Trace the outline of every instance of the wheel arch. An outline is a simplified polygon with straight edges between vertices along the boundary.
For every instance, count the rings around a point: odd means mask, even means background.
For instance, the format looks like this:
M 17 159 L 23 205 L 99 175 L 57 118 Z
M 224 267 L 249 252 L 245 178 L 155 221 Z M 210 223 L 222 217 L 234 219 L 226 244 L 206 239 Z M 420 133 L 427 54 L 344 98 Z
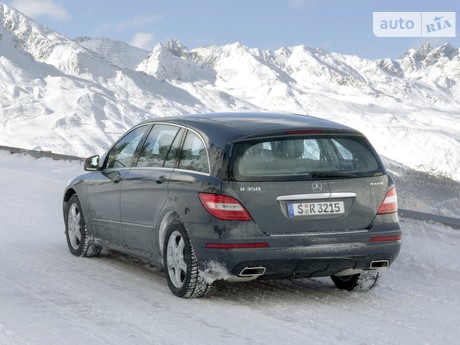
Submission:
M 63 210 L 64 216 L 65 218 L 65 214 L 66 206 L 68 202 L 73 195 L 77 194 L 74 188 L 68 188 L 65 192 L 63 200 Z
M 178 213 L 174 210 L 170 210 L 165 213 L 161 219 L 160 226 L 159 224 L 158 231 L 158 244 L 159 252 L 161 259 L 162 266 L 164 267 L 163 252 L 164 254 L 164 243 L 167 231 L 171 224 L 175 222 L 179 222 L 179 223 L 183 224 Z
M 64 202 L 68 202 L 71 197 L 75 194 L 76 194 L 76 192 L 74 188 L 68 188 L 65 193 L 64 196 Z
M 87 203 L 86 203 L 84 190 L 75 187 L 79 186 L 69 186 L 64 193 L 63 202 L 63 210 L 64 222 L 67 216 L 66 214 L 66 210 L 69 200 L 75 195 L 79 199 L 81 210 L 85 220 L 87 231 L 92 235 L 94 235 L 94 231 L 90 215 L 89 215 L 87 207 Z

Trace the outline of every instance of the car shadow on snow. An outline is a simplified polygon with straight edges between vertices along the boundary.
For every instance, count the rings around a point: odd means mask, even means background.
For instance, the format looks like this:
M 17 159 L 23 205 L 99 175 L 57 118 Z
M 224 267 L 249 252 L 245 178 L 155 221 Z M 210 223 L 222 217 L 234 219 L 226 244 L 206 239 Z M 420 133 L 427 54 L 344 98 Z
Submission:
M 285 298 L 289 299 L 294 296 L 299 297 L 303 296 L 307 298 L 318 295 L 334 293 L 338 291 L 329 278 L 302 278 L 300 279 L 292 279 L 256 280 L 248 282 L 242 282 L 234 283 L 223 281 L 216 281 L 213 285 L 213 289 L 209 295 L 212 298 L 230 298 L 234 299 L 239 297 L 250 298 L 269 299 L 275 296 L 278 298 Z
M 213 283 L 213 287 L 205 299 L 214 302 L 219 302 L 246 303 L 247 301 L 282 302 L 290 303 L 301 300 L 306 302 L 330 300 L 330 301 L 337 300 L 338 302 L 348 299 L 361 298 L 365 295 L 372 294 L 372 292 L 350 292 L 337 289 L 329 277 L 322 277 L 320 278 L 278 279 L 268 280 L 256 280 L 248 282 L 240 282 L 236 283 L 218 280 Z M 122 271 L 143 280 L 148 284 L 152 284 L 152 289 L 158 290 L 159 285 L 165 287 L 160 291 L 170 294 L 166 280 L 164 270 L 145 261 L 113 250 L 108 250 L 104 249 L 101 253 L 100 257 L 93 260 L 100 261 L 114 269 Z M 381 287 L 377 286 L 373 291 L 377 291 Z

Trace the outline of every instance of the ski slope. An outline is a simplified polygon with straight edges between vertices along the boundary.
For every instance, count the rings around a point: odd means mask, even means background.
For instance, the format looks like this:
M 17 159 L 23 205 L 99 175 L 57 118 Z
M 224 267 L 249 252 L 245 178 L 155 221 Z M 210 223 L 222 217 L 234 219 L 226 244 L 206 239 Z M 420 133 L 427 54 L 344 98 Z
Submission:
M 48 158 L 34 158 L 0 151 L 0 207 L 1 211 L 0 236 L 0 344 L 118 344 L 300 344 L 458 344 L 460 331 L 460 264 L 458 257 L 460 231 L 436 224 L 403 219 L 403 246 L 399 258 L 384 275 L 379 286 L 368 293 L 338 291 L 329 279 L 309 279 L 232 284 L 219 282 L 208 298 L 185 300 L 173 296 L 168 289 L 163 272 L 145 263 L 114 252 L 104 252 L 98 259 L 77 258 L 69 254 L 65 240 L 61 201 L 63 190 L 68 179 L 83 170 L 79 162 L 55 161 Z

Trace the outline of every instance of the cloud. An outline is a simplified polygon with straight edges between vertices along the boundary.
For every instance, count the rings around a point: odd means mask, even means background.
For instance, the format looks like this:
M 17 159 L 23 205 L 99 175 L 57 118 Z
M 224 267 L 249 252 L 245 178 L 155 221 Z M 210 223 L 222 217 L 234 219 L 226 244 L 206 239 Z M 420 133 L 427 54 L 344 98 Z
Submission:
M 155 38 L 153 34 L 149 33 L 141 32 L 137 32 L 129 43 L 130 45 L 143 49 L 147 50 L 151 50 L 153 47 Z
M 62 4 L 52 0 L 14 0 L 10 2 L 12 7 L 22 12 L 28 16 L 35 19 L 39 17 L 49 17 L 55 20 L 60 21 L 68 21 L 71 17 L 67 11 L 62 5 Z
M 151 14 L 145 15 L 136 16 L 133 18 L 125 21 L 114 23 L 105 23 L 98 27 L 98 31 L 122 31 L 128 29 L 136 28 L 153 23 L 163 18 L 164 17 L 160 15 Z

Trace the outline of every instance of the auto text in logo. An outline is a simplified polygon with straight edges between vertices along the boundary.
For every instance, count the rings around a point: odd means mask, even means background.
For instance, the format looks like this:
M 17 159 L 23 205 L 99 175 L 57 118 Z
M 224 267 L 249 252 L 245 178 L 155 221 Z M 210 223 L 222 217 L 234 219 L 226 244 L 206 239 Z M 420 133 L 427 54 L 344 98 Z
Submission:
M 375 36 L 380 37 L 456 37 L 456 12 L 373 12 L 373 32 Z

